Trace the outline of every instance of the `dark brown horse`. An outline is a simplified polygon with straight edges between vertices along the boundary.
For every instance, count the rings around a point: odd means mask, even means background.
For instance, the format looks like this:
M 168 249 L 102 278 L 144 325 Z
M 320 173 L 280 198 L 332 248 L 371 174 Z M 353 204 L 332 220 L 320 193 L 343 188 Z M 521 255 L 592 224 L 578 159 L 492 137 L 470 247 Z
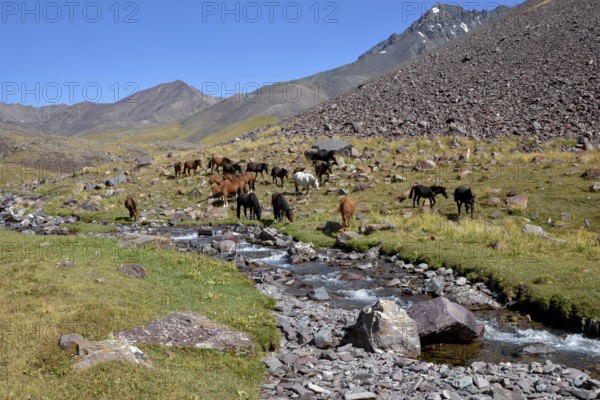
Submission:
M 181 161 L 178 161 L 173 164 L 175 175 L 176 178 L 181 175 L 182 168 L 182 164 Z
M 281 222 L 283 221 L 284 213 L 290 223 L 294 221 L 294 216 L 293 212 L 282 193 L 274 193 L 272 196 L 272 205 L 274 213 L 274 216 L 277 221 Z
M 219 167 L 221 167 L 225 164 L 233 164 L 231 160 L 229 158 L 221 156 L 215 155 L 211 155 L 213 156 L 209 159 L 208 166 L 211 170 L 211 175 L 213 172 L 213 170 L 216 166 L 216 172 L 219 173 Z
M 327 177 L 327 181 L 329 181 L 331 172 L 332 172 L 332 164 L 329 163 L 325 161 L 319 160 L 317 160 L 314 165 L 315 167 L 316 176 L 320 183 L 322 183 L 322 179 L 325 174 Z
M 356 205 L 354 201 L 351 197 L 347 196 L 341 200 L 340 205 L 340 212 L 342 216 L 343 222 L 343 229 L 346 230 L 350 229 L 350 220 L 356 209 Z
M 130 220 L 137 220 L 138 218 L 137 205 L 137 198 L 133 195 L 129 194 L 126 198 L 124 202 L 125 207 L 126 207 L 129 212 L 130 218 Z
M 183 165 L 183 175 L 187 175 L 190 176 L 192 170 L 194 171 L 194 175 L 196 175 L 197 169 L 198 167 L 202 168 L 202 161 L 198 159 L 190 161 L 186 161 Z
M 255 179 L 257 179 L 259 172 L 261 175 L 261 177 L 264 181 L 264 177 L 263 172 L 268 173 L 268 164 L 266 163 L 249 162 L 247 165 L 246 171 L 249 172 L 255 172 L 256 174 Z
M 277 178 L 281 178 L 281 186 L 283 187 L 284 182 L 285 178 L 289 178 L 289 173 L 287 169 L 282 167 L 273 167 L 271 171 L 272 181 L 276 186 L 277 184 Z

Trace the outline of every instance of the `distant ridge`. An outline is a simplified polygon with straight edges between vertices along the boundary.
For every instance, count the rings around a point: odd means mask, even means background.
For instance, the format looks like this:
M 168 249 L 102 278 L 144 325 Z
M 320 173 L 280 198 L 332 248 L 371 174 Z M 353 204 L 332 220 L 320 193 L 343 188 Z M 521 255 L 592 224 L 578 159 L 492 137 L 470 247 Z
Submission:
M 116 103 L 106 104 L 84 102 L 71 105 L 55 105 L 40 107 L 25 106 L 20 104 L 8 104 L 0 103 L 0 122 L 15 124 L 22 128 L 42 132 L 70 136 L 83 135 L 103 131 L 116 131 L 126 129 L 137 129 L 150 128 L 170 123 L 178 122 L 218 102 L 221 98 L 208 96 L 178 79 L 174 82 L 162 84 L 136 93 Z

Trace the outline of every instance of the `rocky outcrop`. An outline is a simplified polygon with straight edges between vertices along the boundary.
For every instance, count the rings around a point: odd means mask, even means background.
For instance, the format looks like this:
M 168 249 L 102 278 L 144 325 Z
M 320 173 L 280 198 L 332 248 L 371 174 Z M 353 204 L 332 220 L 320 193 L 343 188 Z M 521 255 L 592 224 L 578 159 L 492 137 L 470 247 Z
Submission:
M 443 296 L 432 300 L 415 304 L 408 310 L 408 315 L 416 321 L 418 328 L 418 333 L 423 344 L 442 343 L 467 343 L 482 338 L 485 331 L 485 327 L 476 323 L 474 315 L 470 311 L 458 304 L 452 302 Z
M 408 316 L 407 312 L 392 301 L 382 300 L 378 300 L 374 305 L 366 307 L 359 313 L 357 320 L 354 326 L 349 328 L 349 332 L 345 339 L 346 342 L 371 352 L 386 351 L 392 351 L 400 356 L 409 357 L 418 357 L 421 351 L 421 347 L 416 322 Z
M 151 345 L 178 346 L 199 349 L 214 349 L 246 355 L 253 354 L 253 344 L 247 333 L 233 330 L 222 324 L 217 323 L 197 313 L 189 311 L 187 312 L 173 312 L 157 320 L 152 321 L 140 327 L 127 330 L 114 334 L 116 338 L 125 339 L 132 343 L 139 343 Z
M 66 334 L 59 337 L 59 345 L 63 350 L 72 352 L 75 356 L 72 367 L 76 369 L 86 369 L 92 366 L 102 363 L 118 360 L 124 361 L 150 368 L 153 368 L 152 362 L 142 351 L 125 340 L 120 339 L 116 340 L 94 341 L 88 341 L 79 335 L 73 334 Z

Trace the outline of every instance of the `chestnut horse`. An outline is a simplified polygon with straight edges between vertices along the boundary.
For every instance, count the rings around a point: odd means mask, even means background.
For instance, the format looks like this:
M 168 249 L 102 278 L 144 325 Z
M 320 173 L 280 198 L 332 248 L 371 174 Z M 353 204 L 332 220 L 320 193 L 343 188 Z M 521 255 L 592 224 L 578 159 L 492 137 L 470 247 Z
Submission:
M 137 198 L 133 195 L 129 194 L 126 198 L 124 202 L 125 207 L 126 207 L 129 212 L 130 218 L 130 222 L 132 219 L 136 220 L 138 219 L 137 204 Z
M 211 155 L 213 156 L 209 159 L 208 166 L 211 170 L 211 175 L 213 172 L 213 168 L 217 167 L 216 168 L 216 172 L 219 173 L 219 167 L 221 167 L 225 164 L 233 164 L 233 163 L 229 158 L 221 156 L 215 155 Z
M 244 183 L 240 180 L 234 182 L 227 180 L 225 180 L 219 185 L 211 188 L 211 195 L 214 195 L 218 193 L 222 195 L 225 207 L 228 206 L 228 198 L 229 194 L 235 194 L 237 198 L 237 196 L 243 194 Z
M 190 171 L 192 170 L 194 171 L 194 175 L 196 175 L 197 169 L 198 167 L 202 168 L 202 161 L 198 159 L 197 159 L 190 161 L 186 161 L 183 165 L 183 175 L 187 175 L 189 176 L 191 175 Z
M 179 175 L 181 175 L 182 168 L 182 164 L 181 161 L 178 161 L 173 164 L 175 175 L 176 179 Z
M 274 216 L 277 221 L 281 222 L 283 221 L 284 213 L 290 223 L 294 221 L 294 216 L 293 212 L 282 193 L 274 193 L 272 196 L 272 205 L 274 213 Z
M 341 200 L 340 205 L 340 212 L 342 216 L 343 222 L 343 229 L 346 230 L 350 229 L 350 220 L 355 211 L 356 207 L 354 200 L 351 197 L 347 196 Z

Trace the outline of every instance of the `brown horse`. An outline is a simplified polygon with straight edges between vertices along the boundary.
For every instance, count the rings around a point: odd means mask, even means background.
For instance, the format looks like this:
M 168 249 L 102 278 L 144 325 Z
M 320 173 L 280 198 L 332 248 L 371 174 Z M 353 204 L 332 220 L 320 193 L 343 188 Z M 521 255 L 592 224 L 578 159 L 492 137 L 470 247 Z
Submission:
M 252 193 L 255 189 L 255 176 L 250 172 L 245 172 L 245 173 L 238 176 L 238 180 L 239 179 L 244 182 L 245 185 L 248 185 L 248 191 Z
M 182 164 L 181 161 L 178 161 L 173 164 L 174 168 L 175 176 L 176 178 L 181 175 L 182 168 Z
M 211 188 L 211 194 L 214 195 L 218 193 L 222 195 L 225 207 L 229 206 L 228 205 L 228 198 L 229 194 L 235 194 L 237 198 L 237 196 L 243 194 L 244 183 L 241 181 L 232 182 L 228 180 L 225 180 L 219 185 Z
M 211 177 L 209 180 L 209 185 L 214 185 L 212 184 L 220 185 L 222 182 L 222 178 L 218 177 Z
M 229 158 L 221 156 L 216 155 L 212 155 L 210 159 L 209 158 L 208 166 L 211 170 L 211 175 L 213 172 L 213 170 L 216 166 L 216 172 L 219 173 L 219 167 L 223 167 L 224 164 L 233 164 L 233 163 Z
M 183 165 L 183 175 L 187 175 L 189 176 L 191 175 L 190 171 L 192 170 L 194 171 L 194 175 L 196 175 L 196 171 L 198 167 L 202 168 L 202 161 L 198 159 L 190 161 L 186 161 Z
M 343 229 L 346 230 L 350 229 L 350 220 L 355 211 L 356 207 L 354 200 L 351 197 L 347 196 L 341 200 L 340 205 L 340 212 L 342 216 L 343 222 Z
M 133 195 L 129 194 L 126 198 L 124 202 L 124 204 L 128 211 L 129 211 L 130 219 L 131 221 L 132 219 L 136 220 L 138 219 L 137 204 L 137 198 Z

